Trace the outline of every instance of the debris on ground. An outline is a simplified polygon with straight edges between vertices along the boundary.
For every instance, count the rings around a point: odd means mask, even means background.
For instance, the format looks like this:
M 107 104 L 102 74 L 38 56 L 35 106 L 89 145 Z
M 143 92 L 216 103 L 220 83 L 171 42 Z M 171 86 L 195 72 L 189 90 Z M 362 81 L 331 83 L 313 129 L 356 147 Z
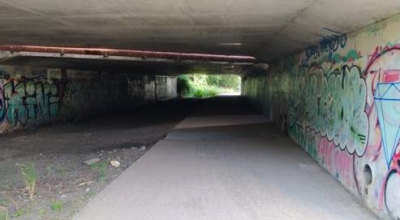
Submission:
M 99 162 L 100 162 L 100 158 L 93 158 L 88 160 L 87 160 L 83 162 L 85 165 L 90 166 L 95 164 Z
M 149 148 L 164 137 L 184 116 L 181 111 L 177 111 L 173 103 L 167 105 L 166 110 L 169 114 L 159 114 L 160 103 L 155 105 L 147 107 L 133 113 L 103 115 L 94 117 L 80 123 L 55 124 L 51 126 L 44 127 L 34 132 L 24 132 L 0 136 L 0 220 L 70 220 L 89 200 L 95 196 L 147 151 L 138 149 L 144 145 Z M 36 174 L 36 187 L 34 193 L 34 201 L 30 200 L 24 179 L 21 174 L 21 166 L 34 162 Z M 116 168 L 110 164 L 112 160 L 118 161 L 120 165 Z
M 120 162 L 115 160 L 111 160 L 113 161 L 110 161 L 110 164 L 115 167 L 118 168 L 120 166 Z
M 138 149 L 141 151 L 146 151 L 146 146 L 143 146 Z

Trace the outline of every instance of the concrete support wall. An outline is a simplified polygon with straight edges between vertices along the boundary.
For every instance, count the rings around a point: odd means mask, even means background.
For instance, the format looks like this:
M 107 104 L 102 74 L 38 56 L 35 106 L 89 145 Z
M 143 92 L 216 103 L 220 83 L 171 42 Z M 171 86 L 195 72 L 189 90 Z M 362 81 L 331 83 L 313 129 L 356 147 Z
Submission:
M 36 68 L 16 66 L 0 66 L 0 133 L 5 133 L 20 129 L 27 129 L 54 122 L 66 121 L 83 117 L 93 114 L 111 112 L 125 108 L 129 108 L 147 103 L 175 98 L 177 96 L 176 92 L 176 88 L 169 88 L 169 86 L 176 86 L 176 77 L 153 76 L 85 71 Z M 161 78 L 165 80 L 155 80 Z
M 270 70 L 263 76 L 248 76 L 244 83 L 244 92 L 269 118 L 277 123 L 296 142 L 348 189 L 377 214 L 385 219 L 400 219 L 400 149 L 399 145 L 400 129 L 400 15 L 390 19 L 377 23 L 351 34 L 340 34 L 322 39 L 318 46 L 309 47 L 303 52 L 272 63 Z
M 177 93 L 177 82 L 176 77 L 162 76 L 156 76 L 155 80 L 156 84 L 155 95 L 156 93 L 157 100 L 166 100 L 170 99 L 171 95 L 172 97 L 176 97 Z

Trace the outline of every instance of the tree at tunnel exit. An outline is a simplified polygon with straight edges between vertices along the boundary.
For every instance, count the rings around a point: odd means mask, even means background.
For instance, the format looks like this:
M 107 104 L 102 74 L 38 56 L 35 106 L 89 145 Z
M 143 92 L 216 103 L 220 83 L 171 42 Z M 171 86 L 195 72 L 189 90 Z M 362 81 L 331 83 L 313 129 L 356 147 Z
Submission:
M 178 92 L 181 97 L 190 98 L 190 97 L 203 98 L 211 97 L 216 96 L 222 94 L 236 94 L 240 93 L 241 78 L 236 75 L 217 75 L 195 74 L 191 74 L 189 75 L 182 75 L 178 77 Z

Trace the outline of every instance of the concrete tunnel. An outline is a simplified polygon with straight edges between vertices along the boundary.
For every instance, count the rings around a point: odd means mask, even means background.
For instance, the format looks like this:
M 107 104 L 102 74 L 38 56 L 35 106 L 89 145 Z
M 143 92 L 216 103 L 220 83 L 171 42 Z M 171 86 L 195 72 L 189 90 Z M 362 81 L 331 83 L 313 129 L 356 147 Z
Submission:
M 156 0 L 136 1 L 24 0 L 14 1 L 0 0 L 0 219 L 143 219 L 275 219 L 400 219 L 400 33 L 400 2 L 396 0 L 335 0 L 263 0 L 231 1 Z M 233 74 L 241 76 L 241 96 L 203 99 L 181 99 L 177 92 L 177 76 L 194 73 L 213 74 Z

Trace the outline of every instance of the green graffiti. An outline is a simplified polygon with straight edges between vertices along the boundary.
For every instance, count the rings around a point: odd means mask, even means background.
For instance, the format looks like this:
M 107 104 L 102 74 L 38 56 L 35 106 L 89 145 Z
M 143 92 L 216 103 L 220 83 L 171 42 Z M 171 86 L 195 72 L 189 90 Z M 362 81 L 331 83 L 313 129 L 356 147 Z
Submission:
M 364 111 L 366 95 L 366 85 L 364 81 L 361 77 L 361 70 L 355 66 L 350 67 L 346 66 L 327 73 L 320 67 L 315 66 L 309 69 L 306 75 L 298 76 L 298 85 L 294 85 L 292 88 L 289 113 L 289 126 L 299 126 L 327 138 L 332 141 L 343 150 L 347 150 L 350 153 L 355 153 L 362 155 L 366 147 L 365 137 L 368 132 L 368 122 L 366 113 Z M 307 82 L 307 86 L 304 86 L 304 82 Z
M 7 119 L 10 124 L 16 126 L 19 124 L 26 125 L 30 119 L 35 123 L 49 122 L 58 115 L 60 98 L 59 97 L 57 84 L 45 82 L 36 82 L 33 80 L 26 80 L 16 83 L 12 81 L 4 85 L 4 100 L 1 106 L 1 111 L 4 111 Z
M 5 93 L 5 97 L 7 101 L 7 118 L 10 124 L 15 126 L 19 123 L 18 122 L 24 125 L 27 123 L 28 119 L 28 111 L 24 103 L 24 98 L 26 95 L 25 87 L 25 83 L 18 83 L 14 89 L 14 85 L 13 83 L 9 83 L 4 86 Z
M 329 54 L 325 55 L 315 63 L 319 65 L 321 65 L 324 63 L 335 63 L 348 62 L 352 62 L 362 58 L 361 53 L 355 50 L 350 50 L 346 55 L 342 55 L 339 53 Z

